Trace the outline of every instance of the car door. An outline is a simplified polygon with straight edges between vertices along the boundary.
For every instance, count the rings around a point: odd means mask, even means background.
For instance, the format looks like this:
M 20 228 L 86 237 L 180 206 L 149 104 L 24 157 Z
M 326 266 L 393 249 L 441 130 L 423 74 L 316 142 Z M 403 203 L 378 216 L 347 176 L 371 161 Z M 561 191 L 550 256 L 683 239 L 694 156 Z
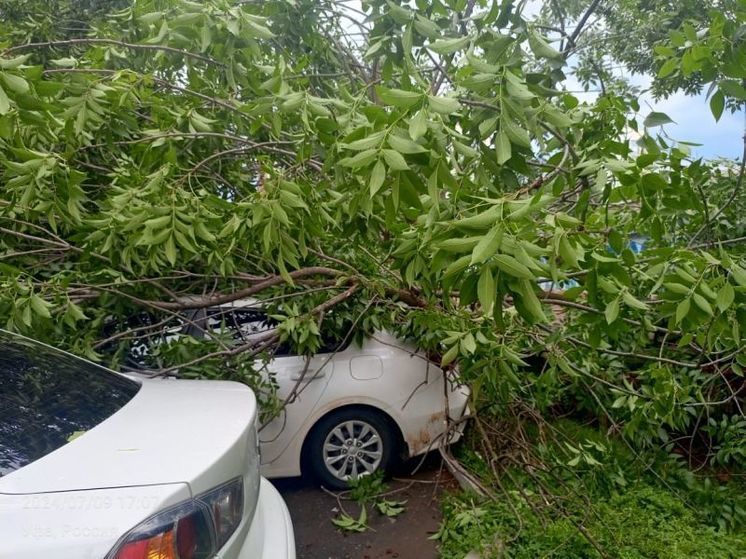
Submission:
M 328 386 L 334 371 L 334 360 L 330 354 L 318 354 L 310 357 L 293 355 L 278 356 L 269 362 L 266 367 L 269 374 L 273 374 L 278 386 L 277 396 L 285 405 L 278 416 L 260 427 L 260 442 L 262 446 L 262 463 L 268 463 L 280 456 L 305 422 L 313 413 Z
M 277 396 L 281 402 L 287 403 L 278 416 L 260 427 L 260 442 L 262 446 L 262 463 L 271 462 L 282 453 L 308 417 L 312 414 L 328 385 L 334 370 L 334 353 L 322 353 L 312 356 L 294 355 L 288 346 L 281 344 L 276 349 L 274 356 L 266 364 L 259 360 L 255 362 L 257 368 L 264 371 L 267 376 L 272 376 L 277 384 Z M 207 309 L 206 326 L 214 331 L 225 328 L 230 330 L 237 343 L 249 343 L 252 337 L 259 337 L 276 326 L 263 310 L 254 306 L 234 306 Z

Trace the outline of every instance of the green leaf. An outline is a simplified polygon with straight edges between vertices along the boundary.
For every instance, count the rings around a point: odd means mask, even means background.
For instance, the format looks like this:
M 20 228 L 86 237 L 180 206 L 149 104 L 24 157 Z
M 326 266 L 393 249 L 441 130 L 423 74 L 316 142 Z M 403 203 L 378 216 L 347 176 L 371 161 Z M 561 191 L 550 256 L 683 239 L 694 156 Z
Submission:
M 512 142 L 525 147 L 530 148 L 531 144 L 530 138 L 527 131 L 505 113 L 504 113 L 501 119 L 501 130 L 505 131 Z
M 534 288 L 535 283 L 533 281 L 525 280 L 521 280 L 518 292 L 521 297 L 521 301 L 523 306 L 530 316 L 525 318 L 528 318 L 540 322 L 546 322 L 546 316 L 544 313 L 541 303 L 536 295 Z
M 2 73 L 0 76 L 2 76 L 3 80 L 7 87 L 9 89 L 18 94 L 25 94 L 30 91 L 30 87 L 28 83 L 25 79 L 20 76 L 13 74 L 6 73 Z
M 365 166 L 376 158 L 378 151 L 375 149 L 369 149 L 359 153 L 353 157 L 347 158 L 340 161 L 340 165 L 352 168 L 359 168 Z
M 650 128 L 660 126 L 674 122 L 669 116 L 661 112 L 657 112 L 653 111 L 646 117 L 643 124 L 646 128 Z
M 674 293 L 688 295 L 690 291 L 690 288 L 681 284 L 675 283 L 663 283 L 663 287 L 670 291 Z
M 410 154 L 428 152 L 425 148 L 409 139 L 394 135 L 393 133 L 388 136 L 388 145 L 399 153 Z
M 726 282 L 717 293 L 716 303 L 719 310 L 722 312 L 726 311 L 731 305 L 733 303 L 735 296 L 735 291 L 733 287 L 730 283 Z
M 736 282 L 742 287 L 746 287 L 746 270 L 745 270 L 737 265 L 733 264 L 730 270 L 733 277 Z
M 459 349 L 459 344 L 455 344 L 442 356 L 441 363 L 441 367 L 446 366 L 455 360 L 458 355 Z
M 496 151 L 497 163 L 501 165 L 508 161 L 512 155 L 512 149 L 510 141 L 505 131 L 501 129 L 496 136 L 495 147 Z
M 173 218 L 170 214 L 157 217 L 146 220 L 143 224 L 146 228 L 147 227 L 154 229 L 160 229 L 171 222 Z
M 722 115 L 724 109 L 725 103 L 725 98 L 723 93 L 720 89 L 710 98 L 710 108 L 713 115 L 716 121 L 719 121 Z
M 417 32 L 423 36 L 431 39 L 439 34 L 440 29 L 436 24 L 429 19 L 422 16 L 418 14 L 414 22 L 414 26 Z
M 471 260 L 471 255 L 466 255 L 459 258 L 453 262 L 444 270 L 443 275 L 444 280 L 454 276 L 458 274 L 464 270 L 468 267 Z
M 0 58 L 0 69 L 4 70 L 13 69 L 23 64 L 27 61 L 30 56 L 28 53 L 24 55 L 20 55 L 16 57 L 10 59 L 6 59 Z
M 49 309 L 52 305 L 37 295 L 35 294 L 30 297 L 30 303 L 31 307 L 36 314 L 41 316 L 44 318 L 51 318 L 51 315 Z
M 497 117 L 493 117 L 480 122 L 478 127 L 479 129 L 480 137 L 483 139 L 489 136 L 495 129 L 497 122 Z
M 470 37 L 468 36 L 449 39 L 440 39 L 428 45 L 427 48 L 440 54 L 449 54 L 462 49 L 468 45 L 470 41 Z
M 206 25 L 202 25 L 200 32 L 200 51 L 205 52 L 209 47 L 212 41 L 212 36 L 210 27 Z
M 528 100 L 532 99 L 536 97 L 527 87 L 526 85 L 517 80 L 506 80 L 506 87 L 508 95 L 512 98 L 520 100 Z M 513 75 L 509 71 L 506 75 Z
M 399 171 L 404 171 L 410 169 L 404 158 L 399 152 L 389 149 L 383 149 L 383 155 L 385 160 L 387 164 L 392 170 Z
M 54 66 L 65 68 L 69 68 L 76 67 L 78 63 L 77 59 L 70 57 L 64 57 L 66 58 L 55 59 L 50 61 Z
M 692 296 L 695 304 L 708 315 L 712 316 L 714 315 L 713 310 L 709 302 L 701 295 L 697 293 L 693 293 Z
M 415 141 L 426 134 L 428 120 L 427 113 L 424 108 L 418 111 L 409 121 L 409 136 Z
M 615 409 L 620 408 L 625 405 L 625 404 L 627 400 L 627 396 L 623 395 L 621 395 L 614 400 L 611 407 Z
M 457 99 L 448 97 L 440 97 L 428 95 L 429 107 L 434 111 L 440 114 L 450 115 L 456 112 L 460 109 L 460 104 Z
M 471 333 L 467 333 L 467 335 L 462 338 L 460 343 L 462 351 L 467 354 L 472 354 L 476 351 L 477 347 L 475 338 Z
M 658 78 L 664 78 L 668 76 L 674 72 L 678 67 L 679 62 L 677 58 L 669 58 L 661 67 L 658 73 Z
M 8 113 L 10 109 L 10 104 L 9 99 L 7 95 L 0 85 L 0 115 L 4 115 Z
M 459 141 L 454 139 L 452 141 L 454 149 L 460 154 L 468 158 L 474 158 L 478 156 L 479 152 L 471 147 L 466 145 Z
M 501 225 L 497 225 L 486 234 L 473 249 L 472 254 L 471 264 L 475 264 L 480 263 L 486 260 L 496 253 L 500 246 L 502 237 L 503 230 Z
M 357 532 L 364 532 L 367 528 L 367 515 L 365 507 L 362 507 L 359 519 L 355 519 L 346 514 L 341 514 L 339 518 L 332 519 L 332 523 L 338 527 L 346 531 Z
M 374 166 L 370 178 L 370 196 L 372 197 L 379 191 L 383 184 L 385 179 L 386 173 L 386 169 L 382 160 L 378 160 Z
M 376 505 L 380 513 L 388 517 L 395 517 L 404 512 L 405 509 L 403 505 L 405 505 L 407 501 L 394 501 L 382 500 L 384 501 L 377 502 Z
M 574 124 L 572 119 L 563 112 L 551 105 L 546 105 L 544 112 L 545 118 L 553 125 L 558 128 L 566 128 L 571 126 Z
M 575 249 L 564 232 L 560 237 L 558 248 L 564 264 L 574 269 L 576 269 L 580 267 L 577 255 Z
M 491 315 L 495 300 L 496 288 L 494 278 L 491 270 L 488 266 L 484 266 L 480 274 L 477 286 L 477 295 L 484 315 Z
M 529 41 L 529 46 L 536 56 L 540 58 L 557 59 L 562 59 L 562 53 L 551 47 L 545 39 L 534 30 L 531 30 L 528 37 Z
M 379 97 L 385 104 L 405 108 L 409 108 L 418 102 L 423 98 L 423 94 L 417 92 L 388 88 L 381 86 L 376 86 L 376 92 Z
M 610 324 L 614 322 L 617 318 L 619 314 L 620 307 L 619 306 L 619 299 L 615 298 L 607 304 L 604 313 L 605 318 L 607 323 Z
M 679 303 L 676 308 L 675 315 L 675 323 L 679 325 L 689 312 L 691 305 L 690 298 L 686 298 Z
M 724 94 L 739 100 L 743 100 L 746 99 L 746 89 L 738 81 L 734 80 L 724 80 L 719 83 L 719 88 Z
M 249 20 L 245 20 L 244 22 L 250 31 L 250 36 L 261 39 L 269 39 L 275 37 L 275 34 L 268 28 L 253 21 Z
M 401 6 L 397 5 L 390 1 L 386 1 L 389 7 L 389 13 L 394 21 L 400 24 L 405 24 L 409 22 L 413 17 L 414 13 L 410 10 Z
M 512 256 L 505 254 L 497 254 L 492 258 L 500 270 L 513 277 L 524 279 L 534 279 L 534 274 L 525 265 L 519 262 Z
M 80 307 L 71 301 L 70 301 L 66 310 L 66 314 L 68 314 L 74 321 L 87 320 L 89 317 L 84 313 Z
M 474 248 L 484 237 L 473 236 L 475 237 L 460 237 L 449 239 L 447 239 L 436 244 L 437 249 L 447 252 L 459 253 L 460 252 L 471 252 Z
M 623 291 L 622 298 L 626 305 L 632 308 L 645 311 L 649 309 L 648 305 L 634 297 L 632 294 L 627 291 Z
M 341 144 L 343 148 L 357 151 L 366 150 L 375 147 L 377 147 L 384 137 L 385 133 L 384 131 L 380 131 L 346 144 Z
M 168 260 L 171 265 L 175 265 L 176 263 L 177 256 L 176 252 L 176 248 L 173 235 L 170 235 L 166 241 L 165 246 L 165 253 Z

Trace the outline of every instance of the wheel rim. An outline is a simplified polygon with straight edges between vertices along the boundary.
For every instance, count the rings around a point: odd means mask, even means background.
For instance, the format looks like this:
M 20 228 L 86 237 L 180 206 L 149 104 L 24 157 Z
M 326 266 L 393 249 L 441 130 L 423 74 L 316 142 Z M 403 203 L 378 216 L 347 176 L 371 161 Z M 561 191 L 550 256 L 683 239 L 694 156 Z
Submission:
M 383 444 L 379 431 L 369 423 L 359 420 L 349 420 L 339 424 L 330 431 L 323 444 L 323 456 L 324 464 L 331 475 L 338 479 L 346 481 L 375 472 L 381 464 L 383 453 Z

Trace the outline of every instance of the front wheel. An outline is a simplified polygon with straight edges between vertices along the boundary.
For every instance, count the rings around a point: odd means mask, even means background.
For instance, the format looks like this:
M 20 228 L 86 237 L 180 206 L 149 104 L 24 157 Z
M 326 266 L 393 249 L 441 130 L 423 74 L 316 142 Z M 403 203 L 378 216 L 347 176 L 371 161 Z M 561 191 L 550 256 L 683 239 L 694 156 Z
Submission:
M 349 480 L 377 472 L 390 470 L 397 456 L 397 438 L 387 418 L 374 411 L 365 409 L 345 409 L 330 414 L 320 420 L 313 429 L 308 439 L 307 454 L 308 464 L 315 475 L 325 486 L 336 489 L 347 489 Z

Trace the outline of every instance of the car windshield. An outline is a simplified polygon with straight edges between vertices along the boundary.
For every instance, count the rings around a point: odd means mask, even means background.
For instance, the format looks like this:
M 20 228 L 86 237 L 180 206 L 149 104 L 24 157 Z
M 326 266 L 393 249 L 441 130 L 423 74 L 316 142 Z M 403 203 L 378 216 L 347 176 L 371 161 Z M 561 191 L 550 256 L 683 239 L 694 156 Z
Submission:
M 103 421 L 124 406 L 138 392 L 140 384 L 115 374 L 99 366 L 30 340 L 0 331 L 0 478 L 52 452 Z

